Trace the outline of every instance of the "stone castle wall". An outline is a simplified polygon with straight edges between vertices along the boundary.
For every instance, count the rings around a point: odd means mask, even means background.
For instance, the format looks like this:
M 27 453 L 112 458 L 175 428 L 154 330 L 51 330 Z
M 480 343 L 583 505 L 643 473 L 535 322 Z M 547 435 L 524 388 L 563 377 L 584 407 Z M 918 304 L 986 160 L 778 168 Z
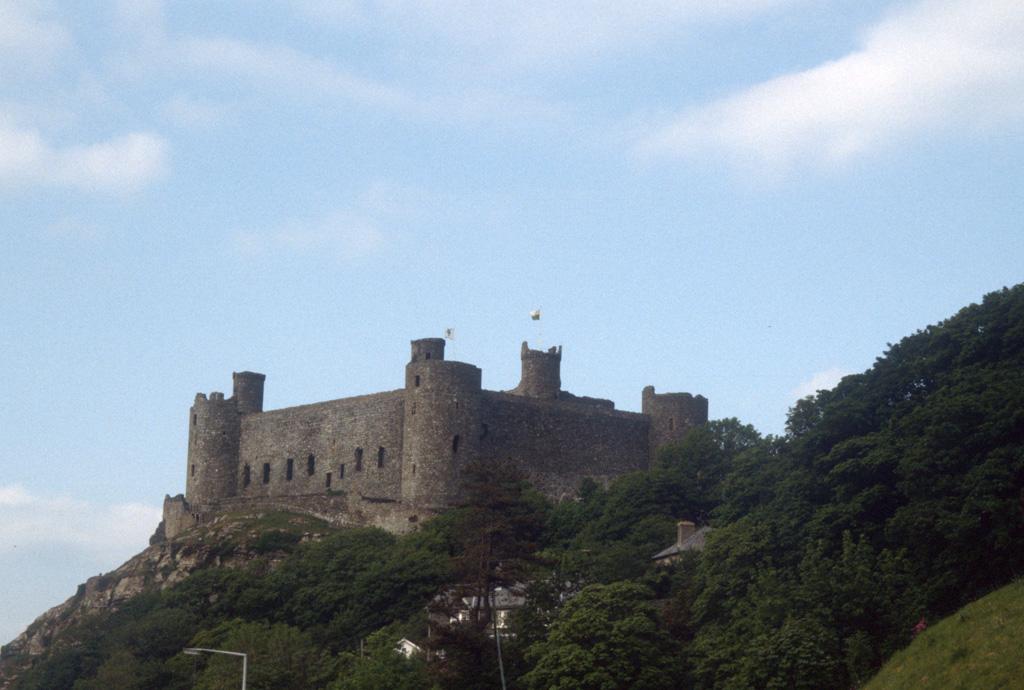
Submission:
M 401 469 L 404 404 L 404 390 L 337 400 L 246 415 L 241 419 L 241 436 L 237 482 L 237 495 L 242 497 L 295 496 L 324 493 L 329 489 L 341 490 L 362 496 L 399 500 L 401 496 Z
M 526 472 L 533 485 L 540 491 L 557 500 L 574 496 L 583 477 L 589 477 L 603 483 L 624 473 L 647 468 L 649 461 L 648 433 L 649 421 L 644 415 L 613 410 L 593 404 L 533 399 L 511 394 L 485 391 L 479 431 L 479 453 L 481 458 L 493 462 L 515 462 Z
M 611 401 L 574 395 L 560 389 L 561 347 L 542 351 L 522 346 L 522 378 L 518 387 L 506 392 L 482 391 L 480 369 L 469 364 L 444 360 L 443 339 L 413 340 L 404 389 L 263 412 L 263 375 L 252 372 L 235 373 L 233 396 L 198 394 L 190 411 L 186 496 L 165 499 L 164 533 L 169 537 L 220 512 L 243 509 L 288 509 L 319 516 L 335 524 L 373 524 L 398 532 L 413 528 L 419 520 L 460 501 L 462 469 L 471 461 L 518 464 L 539 490 L 557 501 L 574 495 L 584 477 L 604 483 L 624 473 L 647 468 L 658 445 L 681 438 L 689 428 L 707 421 L 707 399 L 684 393 L 656 394 L 650 385 L 643 390 L 643 413 L 616 411 Z

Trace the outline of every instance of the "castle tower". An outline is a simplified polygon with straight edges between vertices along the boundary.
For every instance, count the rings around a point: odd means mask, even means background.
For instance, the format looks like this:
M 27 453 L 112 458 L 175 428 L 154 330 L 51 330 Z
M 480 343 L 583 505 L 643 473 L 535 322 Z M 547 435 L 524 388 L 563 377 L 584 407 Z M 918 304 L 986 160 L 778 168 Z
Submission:
M 481 370 L 474 365 L 443 360 L 444 341 L 440 339 L 412 340 L 412 357 L 406 368 L 404 411 L 402 475 L 402 501 L 411 505 L 429 508 L 443 508 L 453 501 L 461 482 L 461 467 L 476 457 L 480 434 Z
M 706 423 L 708 419 L 708 400 L 700 395 L 694 396 L 688 393 L 672 393 L 656 394 L 654 386 L 646 386 L 642 392 L 642 413 L 650 417 L 649 446 L 652 461 L 658 448 L 666 443 L 681 440 L 689 429 Z
M 521 349 L 522 375 L 519 385 L 510 392 L 514 394 L 532 398 L 551 399 L 557 399 L 561 388 L 560 369 L 562 350 L 561 346 L 551 347 L 546 351 L 530 349 L 524 340 Z
M 441 338 L 425 338 L 411 341 L 412 352 L 411 357 L 411 362 L 416 362 L 430 360 L 444 360 L 445 340 Z
M 236 495 L 240 436 L 240 415 L 234 399 L 225 399 L 223 393 L 214 392 L 208 397 L 201 393 L 197 394 L 189 416 L 188 460 L 186 486 L 186 501 L 193 506 L 201 506 L 221 498 Z
M 233 395 L 239 414 L 246 414 L 262 412 L 265 375 L 248 371 L 233 373 Z

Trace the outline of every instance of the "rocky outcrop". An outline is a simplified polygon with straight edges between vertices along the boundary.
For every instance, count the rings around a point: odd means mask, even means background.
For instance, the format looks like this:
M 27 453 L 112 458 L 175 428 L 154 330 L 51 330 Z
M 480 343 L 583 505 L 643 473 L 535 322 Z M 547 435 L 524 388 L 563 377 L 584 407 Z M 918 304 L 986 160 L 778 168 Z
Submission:
M 195 571 L 208 567 L 239 567 L 248 566 L 271 569 L 284 558 L 284 553 L 257 552 L 248 546 L 266 529 L 260 525 L 261 515 L 220 517 L 212 523 L 189 531 L 172 540 L 154 538 L 150 546 L 113 571 L 92 577 L 79 586 L 75 594 L 64 602 L 41 615 L 18 637 L 0 649 L 0 690 L 8 688 L 19 670 L 60 641 L 62 633 L 77 624 L 90 614 L 113 611 L 143 592 L 166 589 L 182 581 Z M 294 516 L 291 526 L 303 541 L 320 538 L 324 533 L 308 518 Z

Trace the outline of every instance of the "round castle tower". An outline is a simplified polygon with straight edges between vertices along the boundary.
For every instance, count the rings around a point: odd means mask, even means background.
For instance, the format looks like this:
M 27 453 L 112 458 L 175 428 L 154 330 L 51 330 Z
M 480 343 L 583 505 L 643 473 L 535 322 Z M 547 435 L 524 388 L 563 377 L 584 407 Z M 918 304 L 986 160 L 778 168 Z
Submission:
M 669 442 L 681 440 L 690 428 L 704 424 L 708 421 L 708 401 L 704 396 L 698 395 L 694 396 L 688 393 L 672 393 L 656 394 L 654 386 L 646 386 L 642 392 L 642 413 L 650 417 L 649 445 L 652 460 L 659 447 Z
M 433 338 L 412 341 L 412 357 L 406 368 L 404 412 L 402 479 L 402 502 L 427 508 L 441 508 L 450 504 L 457 494 L 461 477 L 461 468 L 476 456 L 479 437 L 481 396 L 481 369 L 469 364 L 444 360 L 444 340 Z
M 527 341 L 523 341 L 521 349 L 521 357 L 522 367 L 521 380 L 518 386 L 510 392 L 514 394 L 532 398 L 551 399 L 557 399 L 561 390 L 560 367 L 562 352 L 561 346 L 551 347 L 546 351 L 529 349 Z
M 208 504 L 219 499 L 237 495 L 241 415 L 262 412 L 265 375 L 252 372 L 235 372 L 233 376 L 233 396 L 226 400 L 222 392 L 212 392 L 209 397 L 201 393 L 197 394 L 190 410 L 186 491 L 186 501 L 193 506 Z
M 244 371 L 233 373 L 233 395 L 239 414 L 245 414 L 262 412 L 263 408 L 264 386 L 266 376 L 260 373 Z

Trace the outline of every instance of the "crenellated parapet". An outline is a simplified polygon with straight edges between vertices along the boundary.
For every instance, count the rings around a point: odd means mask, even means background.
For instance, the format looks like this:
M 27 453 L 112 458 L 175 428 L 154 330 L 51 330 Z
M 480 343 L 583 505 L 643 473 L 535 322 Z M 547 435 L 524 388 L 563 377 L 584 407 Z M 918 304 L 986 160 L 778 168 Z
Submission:
M 530 349 L 525 340 L 521 347 L 521 379 L 519 384 L 511 393 L 528 397 L 542 399 L 557 399 L 561 390 L 560 367 L 562 352 L 562 346 L 553 346 L 546 351 Z

